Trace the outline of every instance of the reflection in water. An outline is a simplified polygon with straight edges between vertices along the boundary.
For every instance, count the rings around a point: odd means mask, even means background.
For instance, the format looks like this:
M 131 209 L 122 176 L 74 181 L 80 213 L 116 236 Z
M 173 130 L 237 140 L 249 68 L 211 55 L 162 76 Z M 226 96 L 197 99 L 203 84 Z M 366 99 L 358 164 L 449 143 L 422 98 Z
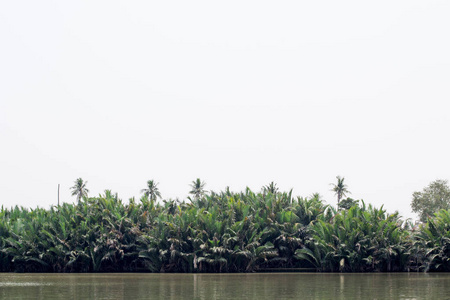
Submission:
M 383 274 L 333 274 L 311 273 L 280 273 L 272 274 L 268 273 L 250 274 L 145 274 L 141 273 L 125 274 L 18 274 L 0 273 L 0 299 L 156 299 L 290 299 L 449 299 L 450 291 L 450 274 L 411 274 L 405 273 Z

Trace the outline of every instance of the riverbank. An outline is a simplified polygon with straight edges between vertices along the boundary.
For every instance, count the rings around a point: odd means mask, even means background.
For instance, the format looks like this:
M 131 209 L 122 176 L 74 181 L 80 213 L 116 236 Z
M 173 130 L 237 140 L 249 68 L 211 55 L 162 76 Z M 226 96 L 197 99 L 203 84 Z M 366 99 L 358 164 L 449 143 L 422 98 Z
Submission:
M 48 209 L 2 208 L 0 215 L 0 272 L 148 272 L 161 273 L 180 272 L 184 273 L 249 272 L 291 269 L 312 269 L 322 272 L 405 272 L 414 270 L 427 271 L 449 271 L 450 239 L 449 227 L 450 221 L 449 211 L 442 211 L 415 230 L 398 216 L 363 203 L 338 211 L 316 198 L 295 197 L 289 192 L 272 193 L 268 192 L 255 193 L 248 189 L 240 193 L 226 191 L 210 194 L 188 202 L 169 200 L 157 202 L 143 196 L 138 202 L 131 198 L 127 205 L 109 191 L 99 197 L 85 198 L 77 204 L 66 204 Z

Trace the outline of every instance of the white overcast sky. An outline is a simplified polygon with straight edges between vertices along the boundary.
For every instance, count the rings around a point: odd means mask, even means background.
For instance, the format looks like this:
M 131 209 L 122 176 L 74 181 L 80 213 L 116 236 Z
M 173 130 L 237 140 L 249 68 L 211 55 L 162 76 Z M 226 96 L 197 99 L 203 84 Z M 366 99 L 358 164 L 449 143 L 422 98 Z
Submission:
M 69 189 L 78 176 L 88 181 L 91 196 L 110 189 L 126 202 L 133 195 L 138 199 L 149 178 L 157 181 L 164 198 L 186 198 L 190 182 L 198 177 L 207 182 L 207 189 L 219 191 L 228 186 L 236 192 L 248 186 L 255 191 L 274 180 L 283 191 L 293 188 L 295 195 L 306 196 L 318 191 L 329 204 L 337 202 L 330 188 L 337 175 L 344 176 L 353 197 L 408 217 L 414 217 L 410 209 L 411 195 L 436 179 L 450 179 L 450 0 L 360 1 L 43 1 L 0 1 L 0 205 L 50 208 L 57 200 L 57 185 L 61 183 L 61 201 L 74 202 Z

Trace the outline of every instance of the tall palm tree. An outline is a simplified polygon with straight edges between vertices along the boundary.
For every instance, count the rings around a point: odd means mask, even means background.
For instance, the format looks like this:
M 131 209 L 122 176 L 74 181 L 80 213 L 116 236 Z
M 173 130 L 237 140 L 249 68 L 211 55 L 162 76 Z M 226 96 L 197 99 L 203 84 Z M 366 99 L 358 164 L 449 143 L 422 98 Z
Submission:
M 203 180 L 202 182 L 198 177 L 194 182 L 193 180 L 191 185 L 190 183 L 190 185 L 192 189 L 189 193 L 193 195 L 195 199 L 198 199 L 205 194 L 205 192 L 204 188 L 206 184 Z
M 83 179 L 81 178 L 79 178 L 74 181 L 75 185 L 70 188 L 72 191 L 72 196 L 77 196 L 78 203 L 81 199 L 83 197 L 87 197 L 89 192 L 89 191 L 86 187 L 87 181 L 83 181 Z
M 339 208 L 339 204 L 342 197 L 346 196 L 346 193 L 350 193 L 347 188 L 347 185 L 344 184 L 344 177 L 336 176 L 337 180 L 337 183 L 335 184 L 331 183 L 331 185 L 333 185 L 332 191 L 334 191 L 337 198 L 338 210 Z
M 152 201 L 154 201 L 158 198 L 157 197 L 161 198 L 161 194 L 159 191 L 158 186 L 157 188 L 158 183 L 157 183 L 153 180 L 148 180 L 147 183 L 147 188 L 141 190 L 141 193 L 144 193 L 145 196 L 150 197 L 151 202 Z

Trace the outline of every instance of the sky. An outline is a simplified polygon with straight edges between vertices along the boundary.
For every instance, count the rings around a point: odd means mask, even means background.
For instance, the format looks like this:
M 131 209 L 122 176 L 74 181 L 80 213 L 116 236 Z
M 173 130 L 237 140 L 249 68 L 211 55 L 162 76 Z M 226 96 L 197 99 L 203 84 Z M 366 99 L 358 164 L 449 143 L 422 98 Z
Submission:
M 109 188 L 125 201 L 134 196 L 139 199 L 148 179 L 156 180 L 163 198 L 186 199 L 192 181 L 198 178 L 206 182 L 206 190 L 220 191 L 229 186 L 232 191 L 243 191 L 247 186 L 256 192 L 274 180 L 282 191 L 293 189 L 293 195 L 306 197 L 318 192 L 328 204 L 336 205 L 336 198 L 331 189 L 338 175 L 344 177 L 351 196 L 391 212 L 398 211 L 405 218 L 417 218 L 410 208 L 413 191 L 419 191 L 436 179 L 450 180 L 450 115 L 450 2 L 445 0 L 350 1 L 41 1 L 1 1 L 0 9 L 0 206 L 48 207 L 57 203 L 57 188 L 60 183 L 60 202 L 75 202 L 70 190 L 79 176 L 85 180 L 91 196 L 97 196 Z

